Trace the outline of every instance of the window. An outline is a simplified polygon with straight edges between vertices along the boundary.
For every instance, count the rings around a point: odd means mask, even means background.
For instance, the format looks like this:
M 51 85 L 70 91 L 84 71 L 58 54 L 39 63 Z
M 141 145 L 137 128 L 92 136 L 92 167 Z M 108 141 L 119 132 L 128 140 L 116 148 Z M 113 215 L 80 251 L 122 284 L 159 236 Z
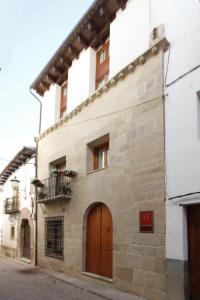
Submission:
M 48 256 L 60 259 L 63 259 L 64 253 L 63 255 L 64 235 L 64 217 L 47 217 L 49 218 L 45 218 L 45 255 Z
M 96 64 L 96 88 L 98 88 L 102 86 L 108 79 L 109 71 L 109 42 L 106 42 L 97 53 Z
M 10 240 L 14 240 L 15 238 L 15 226 L 13 225 L 11 225 L 10 236 Z
M 109 165 L 109 134 L 107 134 L 87 144 L 87 149 L 86 168 L 86 172 L 89 173 L 95 170 L 99 170 L 105 168 Z
M 57 169 L 64 170 L 66 167 L 66 157 L 64 156 L 56 160 L 51 162 L 49 165 L 49 169 L 50 173 L 53 169 Z
M 101 78 L 97 81 L 97 88 L 100 88 L 101 87 L 107 82 L 108 78 L 108 74 L 107 74 Z
M 61 87 L 61 94 L 60 109 L 60 117 L 62 118 L 64 114 L 64 113 L 67 109 L 67 98 L 68 84 L 66 81 Z
M 99 146 L 95 148 L 94 149 L 94 170 L 100 169 L 104 168 L 108 166 L 108 160 L 109 144 L 107 143 L 104 144 Z

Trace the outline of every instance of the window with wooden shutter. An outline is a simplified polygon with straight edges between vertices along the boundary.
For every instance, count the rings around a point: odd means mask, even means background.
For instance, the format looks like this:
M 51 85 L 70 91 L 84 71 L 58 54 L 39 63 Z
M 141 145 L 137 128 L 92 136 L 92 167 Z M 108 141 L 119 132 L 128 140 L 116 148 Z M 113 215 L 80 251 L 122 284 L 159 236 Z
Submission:
M 96 63 L 96 88 L 98 88 L 102 86 L 108 79 L 109 71 L 109 42 L 106 42 L 98 52 L 97 50 Z
M 108 166 L 108 155 L 109 147 L 109 143 L 106 143 L 104 144 L 94 148 L 94 170 L 100 169 L 104 168 Z
M 68 84 L 66 81 L 61 87 L 61 94 L 60 109 L 60 117 L 62 118 L 67 108 L 67 98 Z

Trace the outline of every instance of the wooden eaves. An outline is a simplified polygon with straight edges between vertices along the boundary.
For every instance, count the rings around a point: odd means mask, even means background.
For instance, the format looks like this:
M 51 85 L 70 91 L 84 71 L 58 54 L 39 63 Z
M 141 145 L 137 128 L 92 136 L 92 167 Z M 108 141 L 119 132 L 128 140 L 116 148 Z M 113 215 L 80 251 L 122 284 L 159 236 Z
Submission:
M 23 165 L 29 160 L 36 154 L 36 148 L 34 147 L 23 147 L 8 164 L 0 174 L 0 186 L 4 185 L 7 180 L 17 169 Z
M 68 70 L 72 64 L 73 59 L 78 58 L 80 53 L 83 49 L 86 49 L 90 46 L 96 50 L 105 40 L 109 36 L 110 24 L 115 17 L 117 12 L 120 8 L 125 9 L 127 0 L 96 0 L 90 7 L 62 44 L 48 63 L 33 83 L 30 88 L 34 90 L 41 96 L 48 90 L 52 83 L 56 83 L 60 85 L 67 80 L 68 74 Z

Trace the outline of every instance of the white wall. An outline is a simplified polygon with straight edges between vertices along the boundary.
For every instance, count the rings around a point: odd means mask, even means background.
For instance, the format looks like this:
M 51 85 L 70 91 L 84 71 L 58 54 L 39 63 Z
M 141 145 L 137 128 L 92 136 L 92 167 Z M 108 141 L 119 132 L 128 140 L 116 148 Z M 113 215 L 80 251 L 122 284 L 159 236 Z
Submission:
M 160 23 L 164 23 L 166 35 L 171 45 L 171 51 L 169 69 L 167 79 L 168 83 L 175 79 L 180 75 L 192 67 L 196 66 L 199 62 L 200 56 L 199 47 L 200 49 L 200 4 L 199 0 L 194 0 L 190 1 L 186 0 L 167 0 L 169 1 L 161 0 L 151 0 L 151 28 L 157 27 Z
M 49 91 L 45 92 L 45 94 L 42 100 L 42 117 L 41 130 L 42 132 L 47 129 L 54 124 L 57 118 L 58 110 L 59 108 L 60 110 L 60 103 L 57 99 L 60 87 L 57 86 L 59 85 L 54 84 L 50 87 Z
M 86 49 L 88 50 L 83 50 L 80 55 L 78 60 L 74 60 L 71 67 L 68 72 L 68 85 L 67 106 L 67 114 L 71 111 L 86 99 L 95 89 L 95 80 L 96 58 L 96 52 L 91 48 Z
M 198 166 L 200 159 L 199 153 L 200 149 L 200 142 L 197 131 L 198 122 L 197 117 L 197 97 L 196 93 L 200 88 L 199 81 L 200 69 L 179 80 L 173 85 L 166 89 L 167 98 L 166 99 L 166 153 L 167 175 L 167 189 L 169 197 L 200 190 L 198 178 L 200 174 Z M 189 70 L 200 64 L 200 2 L 197 0 L 190 1 L 186 0 L 172 0 L 166 1 L 162 0 L 152 0 L 151 16 L 151 27 L 155 27 L 164 22 L 166 34 L 171 46 L 166 84 L 170 83 Z M 169 53 L 165 53 L 165 62 L 167 63 Z
M 150 25 L 149 14 L 150 8 L 149 4 L 149 0 L 128 0 L 125 11 L 119 10 L 117 14 L 116 18 L 112 23 L 110 27 L 110 72 L 109 77 L 111 78 L 118 72 L 132 61 L 135 59 L 149 48 Z
M 198 191 L 200 190 L 199 180 L 200 176 L 200 171 L 199 167 L 200 163 L 200 140 L 198 134 L 198 127 L 200 123 L 197 116 L 197 92 L 200 88 L 199 77 L 200 79 L 200 68 L 176 82 L 165 90 L 166 98 L 165 104 L 166 116 L 166 170 L 167 197 L 172 197 Z M 166 35 L 170 43 L 170 56 L 168 51 L 165 55 L 165 74 L 169 56 L 169 62 L 166 83 L 169 84 L 188 71 L 200 64 L 200 2 L 197 0 L 190 1 L 186 0 L 170 0 L 166 1 L 162 0 L 151 0 L 152 5 L 151 10 L 151 28 L 156 27 L 162 22 L 165 26 Z M 187 246 L 187 225 L 186 208 L 181 207 L 176 200 L 170 200 L 166 202 L 166 252 L 167 258 L 175 259 L 186 260 L 188 251 Z
M 172 201 L 167 201 L 166 204 L 166 213 L 167 217 L 166 230 L 166 246 L 167 244 L 166 251 L 166 257 L 170 259 L 185 260 L 187 260 L 188 255 L 187 238 L 187 226 L 186 209 L 182 206 L 177 205 L 177 203 Z
M 3 190 L 0 194 L 0 200 L 1 204 L 0 209 L 0 215 L 2 226 L 2 245 L 14 248 L 16 248 L 17 244 L 17 228 L 18 214 L 4 214 L 4 203 L 5 199 L 13 196 L 13 191 L 10 180 L 16 177 L 20 181 L 19 190 L 19 194 L 20 210 L 27 208 L 32 214 L 33 210 L 32 202 L 33 198 L 33 192 L 32 187 L 30 184 L 31 178 L 35 177 L 35 173 L 34 158 L 28 162 L 30 163 L 23 166 L 14 173 L 7 181 L 4 186 Z M 10 233 L 11 225 L 15 225 L 15 239 L 13 240 L 10 239 Z
M 169 197 L 200 191 L 199 179 L 200 177 L 200 167 L 199 169 L 200 161 L 200 139 L 198 135 L 199 133 L 199 121 L 200 115 L 197 115 L 199 103 L 197 95 L 197 91 L 200 90 L 200 68 L 185 77 L 167 89 L 168 96 L 166 99 L 166 153 L 167 175 L 167 188 Z

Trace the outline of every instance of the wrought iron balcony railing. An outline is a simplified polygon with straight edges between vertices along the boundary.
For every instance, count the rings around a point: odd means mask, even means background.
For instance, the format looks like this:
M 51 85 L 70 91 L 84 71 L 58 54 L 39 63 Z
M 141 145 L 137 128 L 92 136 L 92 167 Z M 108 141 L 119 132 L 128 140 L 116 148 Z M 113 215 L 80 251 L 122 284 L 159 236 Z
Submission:
M 56 176 L 54 177 L 50 177 L 40 182 L 41 184 L 37 186 L 37 198 L 39 203 L 45 203 L 50 201 L 61 200 L 66 200 L 71 198 L 71 191 L 70 178 L 66 176 Z
M 19 207 L 19 203 L 17 197 L 14 197 L 10 198 L 6 198 L 5 203 L 5 214 L 9 214 L 18 213 L 20 211 Z

